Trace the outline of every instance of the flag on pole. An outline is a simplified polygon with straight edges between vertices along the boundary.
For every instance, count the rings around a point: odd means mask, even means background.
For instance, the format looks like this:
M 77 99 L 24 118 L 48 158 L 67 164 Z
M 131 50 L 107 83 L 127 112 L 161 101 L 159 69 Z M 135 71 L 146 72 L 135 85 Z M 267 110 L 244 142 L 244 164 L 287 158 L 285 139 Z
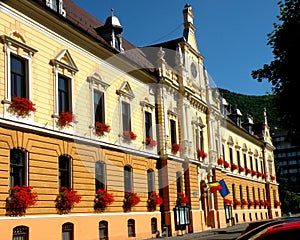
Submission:
M 219 190 L 218 190 L 222 197 L 224 197 L 228 195 L 229 193 L 230 195 L 230 192 L 224 180 L 225 179 L 223 179 L 219 181 L 219 185 L 220 184 L 222 188 Z
M 209 187 L 211 193 L 215 193 L 217 190 L 221 190 L 221 186 L 219 182 L 218 181 L 214 181 L 212 182 L 208 182 L 207 184 Z

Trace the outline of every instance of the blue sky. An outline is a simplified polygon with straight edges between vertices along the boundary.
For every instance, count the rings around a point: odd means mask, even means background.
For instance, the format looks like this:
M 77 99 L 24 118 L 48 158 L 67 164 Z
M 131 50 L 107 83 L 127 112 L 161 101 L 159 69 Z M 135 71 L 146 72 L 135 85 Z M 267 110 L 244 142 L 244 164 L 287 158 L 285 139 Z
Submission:
M 124 28 L 123 33 L 124 37 L 138 47 L 142 47 L 153 44 L 170 40 L 182 36 L 183 30 L 183 19 L 182 12 L 183 8 L 186 3 L 192 5 L 194 16 L 194 22 L 199 51 L 204 57 L 204 64 L 210 76 L 217 87 L 224 88 L 234 92 L 249 95 L 263 95 L 267 92 L 271 92 L 271 84 L 266 81 L 260 83 L 251 78 L 251 71 L 259 68 L 273 60 L 272 49 L 267 44 L 267 34 L 273 30 L 273 23 L 278 21 L 276 17 L 279 15 L 279 9 L 277 5 L 278 0 L 165 0 L 76 0 L 72 0 L 77 4 L 104 23 L 106 19 L 111 14 L 109 9 L 114 8 L 114 13 L 119 19 Z

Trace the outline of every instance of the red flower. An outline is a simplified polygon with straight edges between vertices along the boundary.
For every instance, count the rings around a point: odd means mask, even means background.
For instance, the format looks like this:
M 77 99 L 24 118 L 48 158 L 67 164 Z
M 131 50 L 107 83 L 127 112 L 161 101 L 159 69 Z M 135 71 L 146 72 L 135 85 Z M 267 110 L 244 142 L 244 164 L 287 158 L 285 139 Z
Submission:
M 246 206 L 247 204 L 248 206 L 248 201 L 244 199 L 242 199 L 242 205 Z
M 138 136 L 131 131 L 123 131 L 123 138 L 127 140 L 135 140 L 137 137 Z
M 30 112 L 32 112 L 36 111 L 35 104 L 34 104 L 27 98 L 22 98 L 18 96 L 14 95 L 11 101 L 11 103 L 8 109 L 8 111 L 16 113 L 19 116 L 25 117 L 29 115 Z
M 231 166 L 232 171 L 235 170 L 239 169 L 238 168 L 238 165 L 237 165 L 233 163 Z
M 57 124 L 62 127 L 63 127 L 70 124 L 72 121 L 73 123 L 73 117 L 72 113 L 68 112 L 61 112 L 59 115 L 58 121 Z
M 217 164 L 220 165 L 224 164 L 223 163 L 223 159 L 222 158 L 218 158 L 217 160 Z
M 277 207 L 281 205 L 280 201 L 276 200 L 274 200 L 274 204 L 276 208 Z
M 265 172 L 262 176 L 263 179 L 266 179 L 267 178 L 267 174 Z
M 230 166 L 228 162 L 226 161 L 224 161 L 224 167 L 227 168 Z
M 107 190 L 104 190 L 98 189 L 97 192 L 94 202 L 95 202 L 94 209 L 97 210 L 104 211 L 105 207 L 106 208 L 108 204 L 109 205 L 114 202 L 114 198 L 113 195 L 108 193 Z
M 151 192 L 149 196 L 147 201 L 148 205 L 148 209 L 151 210 L 155 210 L 156 206 L 157 205 L 161 205 L 163 203 L 163 199 L 155 192 L 153 192 L 155 191 Z
M 58 212 L 58 213 L 62 214 L 63 213 L 68 213 L 74 206 L 74 205 L 79 203 L 81 199 L 81 196 L 76 193 L 78 192 L 72 189 L 73 188 L 69 189 L 65 187 L 61 187 L 57 196 L 55 200 L 56 203 L 55 206 Z
M 123 202 L 124 202 L 124 206 L 123 206 L 125 210 L 125 211 L 129 211 L 132 207 L 136 205 L 140 202 L 140 197 L 136 194 L 138 193 L 130 192 L 125 192 L 125 197 L 123 198 L 125 198 Z
M 239 172 L 244 172 L 245 170 L 245 168 L 241 166 L 239 166 Z
M 273 182 L 276 178 L 275 176 L 271 175 L 270 177 Z
M 207 153 L 205 153 L 203 149 L 197 148 L 197 156 L 199 160 L 201 158 L 203 160 L 207 157 Z
M 179 205 L 184 204 L 188 204 L 189 202 L 189 198 L 184 195 L 184 193 L 178 192 L 177 193 L 177 197 L 176 204 Z
M 254 206 L 254 201 L 250 200 L 249 199 L 249 204 L 250 206 Z
M 171 150 L 173 154 L 176 154 L 179 150 L 181 153 L 182 149 L 182 148 L 180 144 L 173 143 L 172 146 L 172 150 Z
M 257 172 L 253 170 L 252 172 L 252 176 L 256 176 Z
M 257 172 L 257 177 L 261 177 L 262 175 L 262 173 L 261 172 Z
M 36 204 L 38 196 L 37 194 L 32 192 L 33 187 L 22 185 L 24 186 L 20 187 L 17 185 L 9 189 L 10 195 L 6 200 L 6 205 L 7 215 L 12 216 L 20 216 L 24 215 L 27 208 Z
M 157 145 L 157 141 L 153 139 L 150 137 L 146 137 L 145 144 L 148 146 L 155 147 Z
M 111 130 L 109 125 L 101 122 L 96 122 L 95 125 L 95 131 L 97 135 L 102 136 L 104 135 L 104 132 L 109 133 L 110 131 Z
M 224 204 L 227 205 L 231 205 L 232 204 L 232 200 L 224 198 Z
M 241 202 L 235 198 L 233 200 L 233 204 L 236 206 L 240 206 L 241 204 Z
M 251 174 L 252 172 L 252 170 L 247 168 L 246 169 L 246 174 Z

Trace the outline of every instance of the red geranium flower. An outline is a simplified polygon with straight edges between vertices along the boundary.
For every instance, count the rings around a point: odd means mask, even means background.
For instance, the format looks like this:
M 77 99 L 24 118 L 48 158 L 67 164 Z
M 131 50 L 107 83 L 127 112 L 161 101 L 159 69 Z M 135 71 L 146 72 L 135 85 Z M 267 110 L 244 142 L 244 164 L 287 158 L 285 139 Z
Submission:
M 27 98 L 22 98 L 18 96 L 14 95 L 12 99 L 11 98 L 11 103 L 8 109 L 8 111 L 16 113 L 19 116 L 25 117 L 29 115 L 30 112 L 32 112 L 36 111 L 35 104 L 34 104 Z
M 94 209 L 97 210 L 104 211 L 104 210 L 107 206 L 114 202 L 114 198 L 112 194 L 108 193 L 107 190 L 98 189 L 97 192 L 94 202 L 95 202 Z

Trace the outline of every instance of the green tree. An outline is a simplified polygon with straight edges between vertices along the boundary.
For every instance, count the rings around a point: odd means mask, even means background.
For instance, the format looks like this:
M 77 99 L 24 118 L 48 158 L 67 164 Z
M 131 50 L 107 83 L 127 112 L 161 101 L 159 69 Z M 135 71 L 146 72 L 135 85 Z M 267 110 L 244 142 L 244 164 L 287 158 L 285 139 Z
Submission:
M 280 9 L 280 16 L 277 16 L 279 23 L 274 23 L 274 30 L 268 34 L 268 40 L 267 45 L 271 46 L 274 60 L 267 64 L 266 64 L 260 69 L 252 71 L 252 77 L 260 82 L 264 79 L 267 79 L 272 85 L 274 94 L 278 95 L 277 103 L 280 113 L 281 120 L 280 118 L 281 127 L 289 131 L 292 137 L 293 143 L 300 144 L 300 126 L 298 118 L 298 113 L 297 109 L 299 109 L 297 97 L 299 93 L 298 87 L 299 77 L 300 36 L 300 0 L 281 0 L 277 3 Z

